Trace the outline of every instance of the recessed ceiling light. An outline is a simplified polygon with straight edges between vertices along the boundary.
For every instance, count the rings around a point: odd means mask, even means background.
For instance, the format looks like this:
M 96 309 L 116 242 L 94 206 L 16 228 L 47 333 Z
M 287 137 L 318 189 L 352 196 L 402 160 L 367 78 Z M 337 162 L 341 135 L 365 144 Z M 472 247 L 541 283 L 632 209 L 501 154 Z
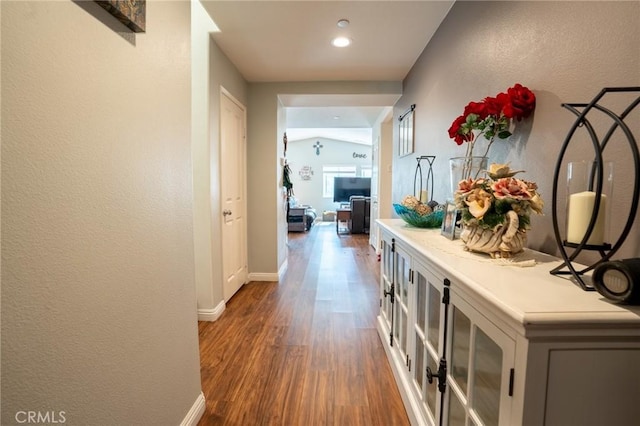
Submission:
M 350 23 L 349 20 L 345 19 L 341 19 L 337 22 L 337 26 L 340 28 L 346 28 L 349 24 Z
M 350 45 L 352 40 L 346 37 L 337 37 L 332 40 L 332 45 L 336 47 L 345 47 Z
M 335 120 L 339 120 L 340 118 L 341 117 L 337 115 L 332 118 Z

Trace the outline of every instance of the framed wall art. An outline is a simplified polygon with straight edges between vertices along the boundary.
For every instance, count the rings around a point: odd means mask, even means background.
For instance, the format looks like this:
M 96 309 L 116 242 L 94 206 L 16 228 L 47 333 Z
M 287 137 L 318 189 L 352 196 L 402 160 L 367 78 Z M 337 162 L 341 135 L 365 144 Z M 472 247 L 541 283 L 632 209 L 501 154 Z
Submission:
M 95 2 L 110 13 L 122 23 L 134 32 L 145 32 L 146 24 L 146 0 L 95 0 Z
M 401 157 L 408 155 L 414 152 L 414 116 L 415 104 L 412 104 L 410 108 L 399 117 L 399 127 L 398 150 L 398 155 Z

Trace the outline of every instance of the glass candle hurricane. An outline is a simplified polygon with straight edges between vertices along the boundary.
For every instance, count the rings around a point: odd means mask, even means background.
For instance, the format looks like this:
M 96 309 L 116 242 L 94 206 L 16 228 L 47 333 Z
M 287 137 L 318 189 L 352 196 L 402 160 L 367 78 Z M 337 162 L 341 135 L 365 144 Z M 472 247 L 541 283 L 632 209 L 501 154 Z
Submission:
M 604 162 L 602 170 L 602 183 L 598 185 L 598 163 L 581 161 L 568 163 L 567 174 L 567 191 L 566 242 L 569 246 L 573 245 L 577 246 L 581 243 L 588 231 L 591 231 L 585 244 L 589 246 L 602 247 L 607 243 L 610 213 L 612 203 L 613 181 L 613 162 Z M 591 229 L 588 228 L 592 218 L 596 213 L 596 201 L 598 194 L 598 186 L 600 187 L 600 201 L 597 211 L 597 217 Z

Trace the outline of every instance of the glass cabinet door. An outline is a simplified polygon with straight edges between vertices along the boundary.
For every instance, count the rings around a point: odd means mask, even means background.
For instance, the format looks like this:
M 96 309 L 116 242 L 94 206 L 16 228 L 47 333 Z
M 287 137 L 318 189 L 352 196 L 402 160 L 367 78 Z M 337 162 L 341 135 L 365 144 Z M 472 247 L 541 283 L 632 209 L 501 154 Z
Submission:
M 423 408 L 432 423 L 436 423 L 436 419 L 440 417 L 440 408 L 441 394 L 438 390 L 437 381 L 428 382 L 426 375 L 427 367 L 434 373 L 438 372 L 440 358 L 443 351 L 443 338 L 440 326 L 443 320 L 444 311 L 442 301 L 442 279 L 437 277 L 419 263 L 413 263 L 414 314 L 412 323 L 413 341 L 413 350 L 411 358 L 413 363 L 412 379 L 414 391 L 423 404 Z
M 456 297 L 452 290 L 449 312 L 450 323 L 448 331 L 447 358 L 448 362 L 447 393 L 445 404 L 445 425 L 509 425 L 511 399 L 509 386 L 511 372 L 514 362 L 515 342 L 468 304 Z
M 394 254 L 395 264 L 395 274 L 394 279 L 395 287 L 394 320 L 394 344 L 404 358 L 407 353 L 408 338 L 407 327 L 409 315 L 409 301 L 410 283 L 409 279 L 410 269 L 410 256 L 396 245 Z
M 381 272 L 383 276 L 390 282 L 392 278 L 393 266 L 392 262 L 393 262 L 392 244 L 391 240 L 387 239 L 384 234 L 381 243 L 381 257 L 382 265 Z
M 381 269 L 381 276 L 380 278 L 381 282 L 380 297 L 382 302 L 381 307 L 381 315 L 387 325 L 390 329 L 392 316 L 392 306 L 390 294 L 391 294 L 391 289 L 393 269 L 393 261 L 392 242 L 383 235 L 381 247 L 381 260 L 382 264 Z

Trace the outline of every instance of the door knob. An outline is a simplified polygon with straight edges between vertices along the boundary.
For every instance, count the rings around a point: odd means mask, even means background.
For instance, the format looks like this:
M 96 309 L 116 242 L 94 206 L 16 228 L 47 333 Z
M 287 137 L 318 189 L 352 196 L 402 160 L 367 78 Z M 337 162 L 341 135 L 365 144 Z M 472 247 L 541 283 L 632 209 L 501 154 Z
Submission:
M 223 210 L 223 216 L 227 216 L 232 214 L 233 213 L 229 210 Z

